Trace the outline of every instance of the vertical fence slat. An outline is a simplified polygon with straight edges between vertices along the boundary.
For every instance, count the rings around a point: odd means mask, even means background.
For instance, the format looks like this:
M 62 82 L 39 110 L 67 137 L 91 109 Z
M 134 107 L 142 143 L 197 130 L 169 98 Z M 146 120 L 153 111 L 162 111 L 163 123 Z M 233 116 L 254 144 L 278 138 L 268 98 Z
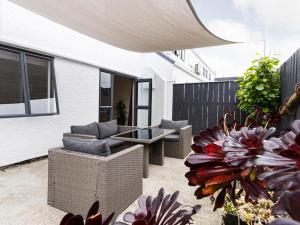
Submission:
M 189 84 L 191 83 L 183 84 L 174 84 L 173 101 L 173 120 L 184 120 L 188 119 L 189 123 L 193 125 L 193 134 L 197 134 L 199 131 L 207 129 L 208 127 L 212 127 L 217 126 L 220 119 L 223 118 L 225 112 L 227 112 L 230 110 L 234 110 L 237 117 L 236 119 L 238 123 L 241 123 L 241 119 L 244 118 L 240 112 L 236 107 L 237 101 L 235 94 L 239 84 L 232 81 L 229 82 L 228 81 L 224 82 L 197 83 Z
M 295 87 L 296 84 L 300 82 L 300 50 L 299 50 L 293 54 L 286 62 L 282 64 L 279 70 L 280 74 L 281 82 L 281 103 L 283 103 L 285 99 L 293 94 Z M 295 109 L 295 113 L 290 115 L 288 114 L 283 115 L 281 121 L 280 128 L 281 130 L 289 127 L 293 120 L 300 119 L 300 105 L 299 103 Z

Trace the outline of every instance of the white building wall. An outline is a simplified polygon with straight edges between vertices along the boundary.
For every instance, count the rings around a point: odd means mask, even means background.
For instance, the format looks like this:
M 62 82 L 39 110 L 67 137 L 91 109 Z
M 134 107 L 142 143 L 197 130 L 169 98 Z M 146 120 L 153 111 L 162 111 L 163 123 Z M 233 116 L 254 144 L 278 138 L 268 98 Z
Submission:
M 71 124 L 86 124 L 98 120 L 99 76 L 99 67 L 105 68 L 140 77 L 154 78 L 155 85 L 153 91 L 153 109 L 152 114 L 153 124 L 158 124 L 161 118 L 172 119 L 172 83 L 199 82 L 199 80 L 177 66 L 170 63 L 155 53 L 143 54 L 120 49 L 98 41 L 78 33 L 30 12 L 5 0 L 0 0 L 0 42 L 7 44 L 48 54 L 55 56 L 55 68 L 58 91 L 60 115 L 50 116 L 12 118 L 0 119 L 0 167 L 32 158 L 46 155 L 49 148 L 61 145 L 62 134 L 68 131 Z
M 1 153 L 0 162 L 0 166 L 6 165 L 47 154 L 47 150 L 52 147 L 61 146 L 62 133 L 69 131 L 70 124 L 86 124 L 97 120 L 98 115 L 99 72 L 98 68 L 85 65 L 56 57 L 55 62 L 56 77 L 59 98 L 60 114 L 53 116 L 28 117 L 0 119 L 0 149 Z
M 4 23 L 3 20 L 4 16 L 4 12 L 3 1 L 1 0 L 0 3 L 0 38 L 3 34 L 3 27 Z

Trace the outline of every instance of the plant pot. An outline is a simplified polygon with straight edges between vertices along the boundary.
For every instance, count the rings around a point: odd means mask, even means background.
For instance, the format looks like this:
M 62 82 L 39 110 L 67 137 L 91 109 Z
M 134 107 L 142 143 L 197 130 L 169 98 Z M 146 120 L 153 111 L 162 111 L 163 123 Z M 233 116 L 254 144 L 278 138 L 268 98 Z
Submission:
M 117 124 L 120 125 L 125 125 L 126 119 L 125 117 L 117 117 Z
M 227 214 L 223 216 L 223 225 L 247 225 L 247 223 L 241 220 L 238 216 L 231 214 Z

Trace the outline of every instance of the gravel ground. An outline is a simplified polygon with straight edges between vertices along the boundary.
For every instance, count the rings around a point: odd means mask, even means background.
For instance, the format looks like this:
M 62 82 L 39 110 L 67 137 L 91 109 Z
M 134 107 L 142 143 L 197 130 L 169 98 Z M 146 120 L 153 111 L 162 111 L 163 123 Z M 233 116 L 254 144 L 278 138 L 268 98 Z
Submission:
M 59 210 L 47 205 L 47 177 L 48 159 L 38 161 L 9 169 L 0 172 L 0 225 L 58 225 L 65 212 Z M 197 200 L 193 195 L 195 188 L 187 186 L 187 181 L 184 175 L 187 169 L 184 165 L 182 160 L 170 158 L 165 158 L 165 166 L 150 165 L 150 175 L 148 179 L 144 179 L 144 189 L 143 191 L 145 195 L 156 195 L 160 188 L 164 187 L 167 193 L 172 193 L 179 189 L 180 193 L 179 201 L 185 205 L 191 205 L 198 204 L 202 205 L 201 211 L 194 217 L 194 224 L 213 225 L 221 225 L 221 217 L 220 212 L 212 212 L 213 208 L 208 198 L 200 200 Z M 136 207 L 137 203 L 135 202 L 126 210 L 133 211 Z

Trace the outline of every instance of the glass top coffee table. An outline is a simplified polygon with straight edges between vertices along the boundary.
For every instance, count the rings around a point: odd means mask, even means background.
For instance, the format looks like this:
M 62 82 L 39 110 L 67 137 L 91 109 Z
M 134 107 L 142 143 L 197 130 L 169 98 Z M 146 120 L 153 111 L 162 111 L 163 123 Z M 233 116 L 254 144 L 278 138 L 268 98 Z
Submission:
M 149 128 L 146 128 L 142 129 L 137 129 L 132 131 L 119 134 L 110 137 L 113 139 L 129 142 L 139 143 L 144 145 L 144 165 L 143 174 L 144 178 L 147 178 L 149 175 L 149 163 L 157 165 L 163 165 L 164 163 L 164 147 L 163 138 L 168 135 L 176 131 L 171 129 Z

